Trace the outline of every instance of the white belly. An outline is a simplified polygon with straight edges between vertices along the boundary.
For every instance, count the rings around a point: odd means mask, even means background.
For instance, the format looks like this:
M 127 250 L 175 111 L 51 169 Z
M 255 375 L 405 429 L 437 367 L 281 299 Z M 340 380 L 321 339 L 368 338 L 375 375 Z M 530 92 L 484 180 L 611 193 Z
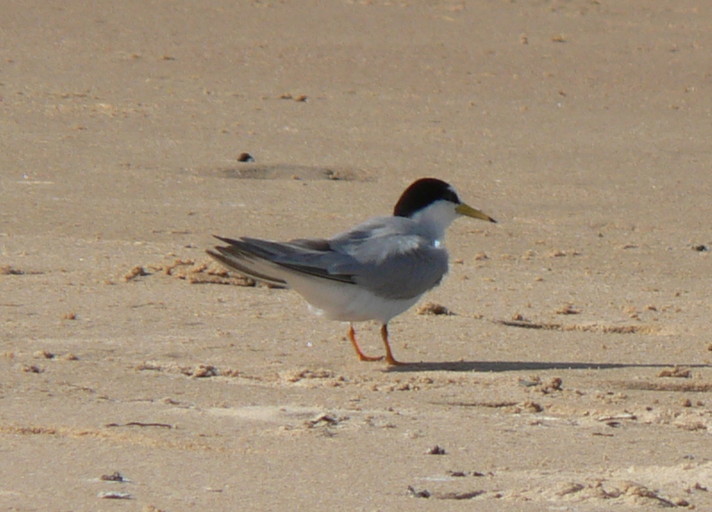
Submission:
M 303 297 L 321 315 L 334 320 L 355 322 L 373 320 L 385 324 L 394 317 L 402 313 L 411 307 L 419 300 L 420 296 L 408 299 L 384 299 L 356 285 L 342 283 L 321 279 L 315 282 L 314 279 L 290 276 L 289 285 Z

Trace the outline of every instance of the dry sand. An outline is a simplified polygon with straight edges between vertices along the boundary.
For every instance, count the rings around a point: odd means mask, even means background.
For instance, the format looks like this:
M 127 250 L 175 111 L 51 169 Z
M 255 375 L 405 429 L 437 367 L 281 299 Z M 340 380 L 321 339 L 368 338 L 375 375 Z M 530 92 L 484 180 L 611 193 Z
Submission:
M 712 342 L 711 328 L 712 240 L 712 7 L 707 1 L 459 1 L 193 2 L 181 0 L 29 2 L 3 1 L 0 28 L 0 509 L 17 511 L 360 510 L 634 511 L 673 507 L 712 511 Z M 453 260 L 449 278 L 426 299 L 449 308 L 455 315 L 403 314 L 390 324 L 396 356 L 419 364 L 394 369 L 356 361 L 342 325 L 310 316 L 300 298 L 290 291 L 244 286 L 207 261 L 212 234 L 282 238 L 333 234 L 371 215 L 388 211 L 406 184 L 425 175 L 453 182 L 464 199 L 499 219 L 498 226 L 461 219 L 450 229 L 448 241 Z M 364 348 L 380 352 L 377 327 L 365 324 L 359 330 Z M 237 162 L 244 151 L 256 162 Z

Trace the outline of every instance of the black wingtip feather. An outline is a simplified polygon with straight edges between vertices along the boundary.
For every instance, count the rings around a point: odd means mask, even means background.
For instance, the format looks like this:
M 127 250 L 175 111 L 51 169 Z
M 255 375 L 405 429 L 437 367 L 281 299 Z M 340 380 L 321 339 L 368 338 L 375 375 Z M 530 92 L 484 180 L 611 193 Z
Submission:
M 254 256 L 240 248 L 239 244 L 232 244 L 228 247 L 221 247 L 217 246 L 214 248 L 217 252 L 210 250 L 206 250 L 206 253 L 227 268 L 250 278 L 275 286 L 284 287 L 288 286 L 287 282 L 282 279 L 267 275 L 253 270 L 237 261 L 236 258 L 254 258 Z M 228 239 L 224 239 L 220 237 L 216 237 L 227 242 Z

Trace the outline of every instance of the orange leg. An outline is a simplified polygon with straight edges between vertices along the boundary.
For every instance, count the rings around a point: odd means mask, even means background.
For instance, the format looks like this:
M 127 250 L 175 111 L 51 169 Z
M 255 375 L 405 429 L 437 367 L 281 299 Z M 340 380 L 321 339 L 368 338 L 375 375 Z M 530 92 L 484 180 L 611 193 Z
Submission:
M 395 359 L 392 353 L 389 342 L 387 324 L 383 324 L 381 328 L 381 333 L 382 339 L 384 343 L 386 351 L 386 356 L 385 358 L 388 364 L 393 366 L 404 365 L 408 364 L 399 361 Z
M 352 324 L 349 325 L 348 337 L 352 344 L 358 356 L 361 361 L 378 361 L 383 359 L 383 356 L 373 357 L 375 356 L 368 356 L 363 353 L 357 341 L 355 336 L 355 332 Z

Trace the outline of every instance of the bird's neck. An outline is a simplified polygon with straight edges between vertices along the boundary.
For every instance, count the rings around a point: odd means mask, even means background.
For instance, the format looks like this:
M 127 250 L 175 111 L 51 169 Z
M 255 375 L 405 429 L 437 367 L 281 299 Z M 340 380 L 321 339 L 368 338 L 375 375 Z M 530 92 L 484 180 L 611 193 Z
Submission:
M 446 230 L 458 215 L 457 214 L 452 203 L 444 201 L 439 201 L 417 212 L 411 217 L 420 227 L 424 235 L 432 239 L 435 245 L 441 244 L 444 239 Z

